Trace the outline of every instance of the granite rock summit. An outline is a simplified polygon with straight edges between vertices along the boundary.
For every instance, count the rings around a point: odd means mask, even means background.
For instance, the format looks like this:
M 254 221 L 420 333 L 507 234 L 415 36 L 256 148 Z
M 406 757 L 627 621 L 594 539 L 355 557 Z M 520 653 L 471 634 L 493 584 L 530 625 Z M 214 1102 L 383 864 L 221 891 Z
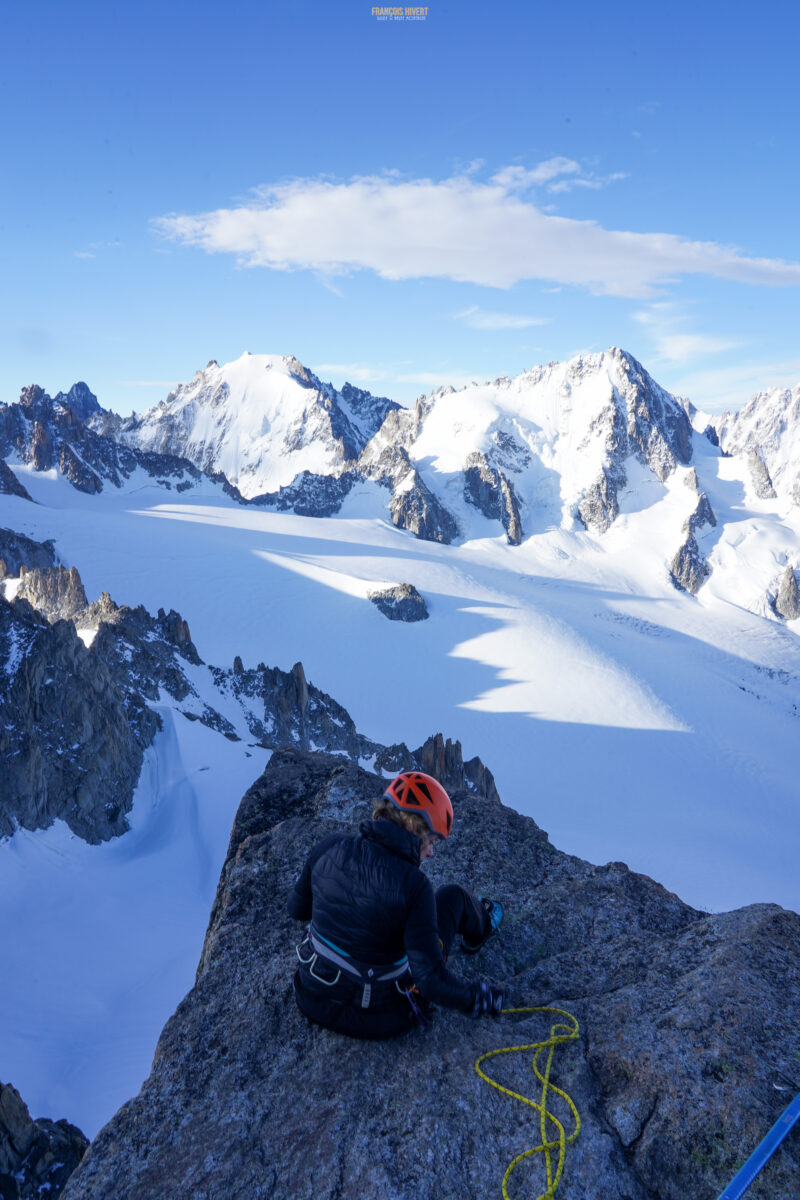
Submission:
M 289 749 L 278 751 L 241 801 L 193 989 L 164 1028 L 148 1080 L 100 1133 L 64 1192 L 64 1200 L 159 1200 L 200 1195 L 215 1200 L 330 1200 L 367 1195 L 377 1200 L 478 1200 L 498 1194 L 504 1169 L 513 1156 L 540 1141 L 536 1112 L 483 1085 L 472 1067 L 487 1049 L 539 1040 L 549 1029 L 546 1013 L 482 1020 L 439 1010 L 432 1026 L 391 1043 L 358 1043 L 309 1025 L 294 1006 L 291 979 L 300 929 L 285 914 L 286 896 L 313 842 L 330 831 L 351 828 L 367 816 L 382 780 L 340 757 Z M 717 915 L 698 913 L 648 878 L 617 862 L 598 867 L 556 850 L 538 824 L 495 801 L 464 791 L 454 793 L 455 832 L 426 869 L 435 884 L 457 879 L 504 902 L 508 916 L 501 930 L 476 958 L 454 955 L 449 964 L 465 976 L 487 976 L 506 987 L 510 1005 L 550 1005 L 572 1012 L 580 1023 L 580 1041 L 561 1049 L 553 1064 L 552 1080 L 572 1097 L 581 1115 L 582 1133 L 568 1152 L 558 1200 L 713 1200 L 785 1106 L 800 1053 L 800 1029 L 786 1018 L 800 1001 L 800 916 L 768 904 Z M 751 1189 L 753 1200 L 797 1195 L 800 1188 L 800 1146 L 791 1139 Z M 503 1055 L 495 1071 L 505 1085 L 530 1096 L 534 1083 L 528 1054 Z M 519 1194 L 539 1195 L 544 1187 L 542 1164 L 534 1159 L 517 1169 Z

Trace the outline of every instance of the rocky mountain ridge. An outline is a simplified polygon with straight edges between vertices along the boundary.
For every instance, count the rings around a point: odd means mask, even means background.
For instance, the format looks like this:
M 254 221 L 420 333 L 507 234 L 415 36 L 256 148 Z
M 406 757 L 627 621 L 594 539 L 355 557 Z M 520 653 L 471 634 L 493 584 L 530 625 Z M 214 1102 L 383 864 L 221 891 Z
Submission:
M 108 486 L 128 489 L 148 480 L 182 493 L 200 485 L 213 495 L 214 485 L 240 505 L 321 518 L 366 510 L 423 540 L 451 544 L 500 535 L 514 547 L 536 535 L 557 531 L 602 538 L 633 509 L 660 506 L 665 515 L 657 532 L 665 580 L 690 595 L 697 595 L 718 567 L 730 568 L 731 555 L 712 553 L 721 538 L 739 546 L 741 535 L 725 533 L 733 520 L 747 536 L 747 516 L 769 521 L 776 541 L 774 569 L 761 562 L 758 581 L 733 599 L 768 619 L 786 620 L 791 607 L 777 602 L 783 571 L 799 567 L 800 551 L 781 523 L 782 506 L 793 503 L 799 402 L 797 390 L 760 392 L 742 412 L 706 424 L 691 404 L 667 393 L 629 353 L 615 349 L 462 388 L 442 387 L 407 408 L 347 384 L 337 391 L 291 357 L 248 355 L 221 367 L 214 361 L 147 413 L 125 419 L 103 410 L 84 383 L 52 399 L 36 387 L 26 388 L 18 405 L 0 406 L 0 493 L 28 497 L 23 473 L 12 470 L 2 455 L 42 470 L 57 469 L 78 489 L 92 494 Z M 716 519 L 710 522 L 703 506 L 691 518 L 674 519 L 666 499 L 682 475 Z M 723 460 L 736 457 L 745 495 L 735 498 Z M 718 524 L 708 493 L 718 496 L 720 485 L 726 500 Z
M 56 1200 L 88 1147 L 88 1141 L 79 1129 L 65 1120 L 53 1121 L 45 1119 L 33 1120 L 17 1090 L 0 1082 L 0 1197 L 4 1200 L 32 1200 L 44 1196 Z
M 80 491 L 96 492 L 107 483 L 121 487 L 138 467 L 167 488 L 188 489 L 205 474 L 237 502 L 322 518 L 338 513 L 352 491 L 372 484 L 389 493 L 385 508 L 392 523 L 422 539 L 450 544 L 470 535 L 475 513 L 495 525 L 516 546 L 532 532 L 557 526 L 603 534 L 615 523 L 634 462 L 659 483 L 693 462 L 693 406 L 667 393 L 631 355 L 616 348 L 458 390 L 443 386 L 408 408 L 347 384 L 337 391 L 290 356 L 246 355 L 222 368 L 214 360 L 147 413 L 124 418 L 104 410 L 83 382 L 51 399 L 37 387 L 24 388 L 19 404 L 0 406 L 0 460 L 13 454 L 39 471 L 57 467 Z M 707 443 L 747 460 L 753 494 L 761 499 L 792 497 L 800 486 L 793 476 L 800 407 L 797 390 L 760 392 L 740 414 L 726 415 L 706 427 Z M 679 545 L 665 546 L 665 566 L 676 586 L 695 594 L 711 572 L 691 533 Z M 18 493 L 23 485 L 3 463 L 0 490 Z
M 472 1067 L 487 1049 L 545 1038 L 550 1022 L 544 1012 L 492 1021 L 440 1010 L 429 1028 L 389 1043 L 357 1043 L 307 1024 L 292 998 L 293 945 L 302 932 L 285 914 L 286 895 L 313 843 L 327 832 L 351 828 L 367 816 L 382 781 L 345 759 L 289 749 L 277 752 L 243 799 L 234 826 L 194 987 L 163 1030 L 148 1081 L 100 1133 L 64 1191 L 64 1200 L 133 1200 L 202 1195 L 212 1200 L 334 1200 L 363 1194 L 382 1200 L 482 1200 L 497 1193 L 507 1162 L 540 1139 L 538 1119 L 531 1109 L 485 1087 Z M 798 1025 L 785 1019 L 800 999 L 800 916 L 768 904 L 712 916 L 695 911 L 652 881 L 614 862 L 600 868 L 558 851 L 535 821 L 474 793 L 454 792 L 455 832 L 426 869 L 435 885 L 457 879 L 506 903 L 506 922 L 477 958 L 454 954 L 450 966 L 464 976 L 487 975 L 506 988 L 510 1005 L 549 1005 L 572 1012 L 580 1024 L 579 1042 L 558 1050 L 551 1079 L 573 1098 L 581 1117 L 581 1135 L 568 1149 L 558 1199 L 714 1200 L 787 1103 L 800 1054 Z M 751 1188 L 753 1200 L 795 1196 L 800 1188 L 800 1146 L 790 1138 Z M 534 1083 L 528 1054 L 508 1054 L 495 1061 L 495 1073 L 506 1086 L 531 1096 Z M 536 1157 L 516 1170 L 514 1185 L 535 1196 L 544 1188 L 543 1166 Z M 571 1128 L 569 1114 L 554 1096 L 551 1109 Z
M 200 472 L 186 460 L 164 455 L 155 455 L 132 448 L 96 433 L 90 419 L 103 417 L 96 398 L 84 383 L 76 383 L 67 394 L 59 392 L 53 399 L 37 384 L 23 388 L 19 402 L 11 405 L 0 403 L 0 459 L 5 469 L 0 476 L 0 491 L 12 491 L 12 485 L 6 460 L 9 456 L 30 465 L 37 471 L 56 469 L 78 490 L 91 495 L 100 492 L 107 483 L 119 489 L 138 469 L 165 487 L 186 490 L 200 478 Z
M 0 755 L 5 767 L 0 806 L 0 837 L 10 835 L 18 824 L 29 829 L 48 827 L 56 817 L 64 820 L 74 833 L 92 843 L 124 834 L 145 751 L 162 725 L 160 710 L 164 704 L 229 739 L 271 749 L 288 745 L 337 753 L 388 772 L 432 765 L 454 786 L 471 788 L 484 795 L 496 795 L 493 778 L 478 758 L 464 763 L 459 745 L 436 735 L 414 751 L 403 744 L 385 747 L 359 733 L 345 708 L 307 681 L 301 662 L 287 672 L 261 664 L 247 670 L 238 656 L 230 669 L 203 664 L 180 613 L 159 610 L 155 618 L 143 607 L 118 606 L 106 592 L 89 604 L 77 567 L 58 564 L 52 547 L 0 528 Z

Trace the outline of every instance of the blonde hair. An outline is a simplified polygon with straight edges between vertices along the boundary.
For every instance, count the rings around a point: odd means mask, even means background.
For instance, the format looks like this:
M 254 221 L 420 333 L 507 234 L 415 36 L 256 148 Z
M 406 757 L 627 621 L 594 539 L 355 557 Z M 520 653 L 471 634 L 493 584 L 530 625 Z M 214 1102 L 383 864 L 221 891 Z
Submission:
M 374 803 L 372 820 L 387 819 L 419 837 L 423 844 L 435 837 L 426 821 L 418 814 L 405 811 L 382 798 Z

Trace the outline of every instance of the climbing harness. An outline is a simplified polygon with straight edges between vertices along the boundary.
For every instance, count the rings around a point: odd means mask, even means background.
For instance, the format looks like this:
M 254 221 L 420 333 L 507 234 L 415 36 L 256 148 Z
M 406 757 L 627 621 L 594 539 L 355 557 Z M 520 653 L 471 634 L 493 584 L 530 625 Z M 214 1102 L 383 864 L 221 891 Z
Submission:
M 795 1124 L 800 1120 L 800 1092 L 782 1114 L 730 1183 L 720 1195 L 719 1200 L 740 1200 L 757 1176 Z
M 502 1181 L 502 1200 L 511 1200 L 508 1191 L 508 1181 L 515 1168 L 525 1159 L 539 1153 L 544 1153 L 547 1182 L 547 1189 L 535 1200 L 553 1200 L 563 1172 L 566 1145 L 575 1141 L 580 1131 L 580 1118 L 576 1107 L 569 1095 L 549 1081 L 555 1046 L 577 1040 L 579 1033 L 579 1023 L 571 1013 L 557 1008 L 541 1006 L 502 1009 L 502 1015 L 540 1012 L 557 1014 L 568 1022 L 557 1021 L 552 1024 L 549 1038 L 529 1044 L 510 1046 L 492 1050 L 480 1056 L 474 1064 L 477 1074 L 486 1082 L 505 1094 L 537 1109 L 540 1115 L 540 1132 L 541 1144 L 525 1151 L 515 1157 L 507 1168 Z M 541 1093 L 538 1101 L 507 1088 L 487 1074 L 482 1068 L 482 1064 L 492 1057 L 522 1051 L 534 1051 L 532 1062 L 533 1071 L 541 1086 Z M 547 1106 L 549 1090 L 561 1097 L 569 1107 L 574 1121 L 574 1130 L 567 1136 L 563 1125 Z M 547 1121 L 555 1127 L 556 1138 L 548 1137 Z M 540 1070 L 539 1060 L 546 1050 L 547 1054 L 544 1070 Z M 552 1154 L 558 1150 L 557 1168 L 553 1171 Z
M 339 982 L 343 970 L 363 984 L 361 1008 L 368 1008 L 372 998 L 372 988 L 374 984 L 398 979 L 409 970 L 407 956 L 390 965 L 372 966 L 359 962 L 345 951 L 322 937 L 310 924 L 304 938 L 296 948 L 297 956 L 301 964 L 307 968 L 314 979 L 328 987 L 333 987 Z M 314 969 L 320 959 L 337 968 L 334 979 L 326 979 Z

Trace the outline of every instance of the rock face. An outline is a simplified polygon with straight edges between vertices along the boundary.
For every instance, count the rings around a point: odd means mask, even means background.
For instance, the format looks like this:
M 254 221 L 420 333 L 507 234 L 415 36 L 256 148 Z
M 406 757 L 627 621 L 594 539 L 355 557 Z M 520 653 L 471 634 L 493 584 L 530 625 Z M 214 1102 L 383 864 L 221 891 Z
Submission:
M 598 533 L 605 533 L 619 514 L 618 492 L 627 480 L 624 472 L 604 469 L 597 480 L 587 490 L 578 507 L 577 514 L 585 529 Z
M 71 621 L 61 620 L 52 625 L 24 599 L 9 603 L 0 597 L 0 759 L 4 763 L 0 818 L 0 836 L 11 835 L 17 823 L 29 829 L 49 826 L 56 817 L 63 818 L 75 833 L 93 843 L 125 831 L 125 817 L 141 767 L 143 752 L 159 726 L 158 718 L 141 700 L 138 706 L 116 675 L 113 656 L 85 648 Z
M 255 496 L 250 502 L 257 505 L 273 507 L 280 511 L 292 511 L 298 515 L 305 516 L 327 517 L 336 514 L 340 509 L 344 500 L 351 490 L 358 477 L 354 471 L 345 471 L 340 475 L 321 475 L 303 470 L 289 485 L 282 487 L 276 492 Z M 245 498 L 237 496 L 241 503 L 249 503 Z
M 469 456 L 465 469 L 465 498 L 490 519 L 498 519 L 502 524 L 510 544 L 519 546 L 523 537 L 523 532 L 518 500 L 512 484 L 503 472 L 491 467 L 485 455 L 476 451 Z
M 4 459 L 0 458 L 0 494 L 13 495 L 30 501 L 31 497 Z
M 595 439 L 604 438 L 605 452 L 600 474 L 587 490 L 577 509 L 577 516 L 587 529 L 599 533 L 605 532 L 619 513 L 618 493 L 627 483 L 626 460 L 632 455 L 641 463 L 649 467 L 662 483 L 680 464 L 688 465 L 692 457 L 691 424 L 685 408 L 653 380 L 636 359 L 621 351 L 608 351 L 616 369 L 611 401 L 595 418 L 588 433 Z
M 768 468 L 760 452 L 753 448 L 748 455 L 748 464 L 753 487 L 755 492 L 759 499 L 776 499 L 777 497 Z
M 775 604 L 775 609 L 780 616 L 787 620 L 794 620 L 800 617 L 800 593 L 795 572 L 791 565 L 787 565 L 782 577 Z
M 3 786 L 0 795 L 0 837 L 11 834 L 17 824 L 29 829 L 48 827 L 56 817 L 64 820 L 75 834 L 93 843 L 124 833 L 144 753 L 162 724 L 153 706 L 164 692 L 212 727 L 228 733 L 228 724 L 219 714 L 200 705 L 194 687 L 187 678 L 187 666 L 201 664 L 187 626 L 178 613 L 160 611 L 154 619 L 144 608 L 117 607 L 106 592 L 89 605 L 77 569 L 53 565 L 54 549 L 6 530 L 0 532 L 0 549 L 6 577 L 18 578 L 13 602 L 0 595 L 0 758 L 3 763 Z
M 429 615 L 426 603 L 423 597 L 413 585 L 404 583 L 383 589 L 370 592 L 368 597 L 387 618 L 394 621 L 415 622 L 427 619 Z
M 86 595 L 80 576 L 76 568 L 67 569 L 60 567 L 38 568 L 24 571 L 21 576 L 21 582 L 17 592 L 17 598 L 27 600 L 52 623 L 58 620 L 69 620 L 88 606 Z
M 285 915 L 286 896 L 315 840 L 366 818 L 383 781 L 339 758 L 286 749 L 275 753 L 263 776 L 247 791 L 236 818 L 194 987 L 167 1024 L 158 1045 L 150 1078 L 98 1136 L 64 1192 L 65 1200 L 162 1200 L 195 1196 L 218 1200 L 326 1200 L 360 1196 L 382 1200 L 483 1200 L 495 1194 L 511 1157 L 540 1141 L 536 1112 L 483 1085 L 472 1065 L 489 1048 L 537 1041 L 550 1031 L 546 1013 L 489 1020 L 439 1010 L 431 1027 L 386 1044 L 352 1041 L 309 1025 L 294 1006 L 291 983 L 300 928 Z M 800 1002 L 800 916 L 766 904 L 712 917 L 694 911 L 651 880 L 616 862 L 600 868 L 558 852 L 533 820 L 468 793 L 454 794 L 455 833 L 425 868 L 435 885 L 455 879 L 506 903 L 504 927 L 475 958 L 453 953 L 449 965 L 465 976 L 485 975 L 506 986 L 510 1004 L 552 1005 L 572 1012 L 580 1023 L 580 1041 L 557 1052 L 551 1078 L 576 1101 L 582 1132 L 568 1152 L 558 1200 L 713 1200 L 786 1105 L 800 1054 L 800 1025 L 785 1018 Z M 800 1145 L 792 1138 L 751 1188 L 752 1200 L 796 1196 L 800 1190 Z M 520 1052 L 494 1059 L 494 1072 L 506 1086 L 536 1096 L 529 1055 Z M 516 1169 L 514 1194 L 539 1195 L 545 1188 L 543 1165 L 535 1158 Z M 571 1129 L 569 1115 L 555 1098 L 553 1108 Z
M 82 1132 L 65 1120 L 55 1122 L 45 1119 L 33 1121 L 18 1092 L 10 1085 L 0 1083 L 0 1197 L 4 1200 L 32 1200 L 46 1195 L 52 1200 L 60 1196 L 67 1180 L 83 1157 L 89 1144 Z
M 390 504 L 391 519 L 394 525 L 409 531 L 420 539 L 449 544 L 458 536 L 458 526 L 452 515 L 436 497 L 416 470 L 412 468 L 404 480 L 395 488 Z
M 56 562 L 54 543 L 50 540 L 40 543 L 10 529 L 0 527 L 0 580 L 7 576 L 14 577 L 19 576 L 22 568 L 45 568 L 54 566 Z
M 683 530 L 685 538 L 669 565 L 670 576 L 674 585 L 678 588 L 695 595 L 711 573 L 711 568 L 700 550 L 696 536 L 707 527 L 716 527 L 717 521 L 705 492 L 698 494 L 698 500 L 694 510 L 684 523 Z M 692 490 L 697 490 L 697 478 L 695 473 L 694 478 L 687 481 Z

